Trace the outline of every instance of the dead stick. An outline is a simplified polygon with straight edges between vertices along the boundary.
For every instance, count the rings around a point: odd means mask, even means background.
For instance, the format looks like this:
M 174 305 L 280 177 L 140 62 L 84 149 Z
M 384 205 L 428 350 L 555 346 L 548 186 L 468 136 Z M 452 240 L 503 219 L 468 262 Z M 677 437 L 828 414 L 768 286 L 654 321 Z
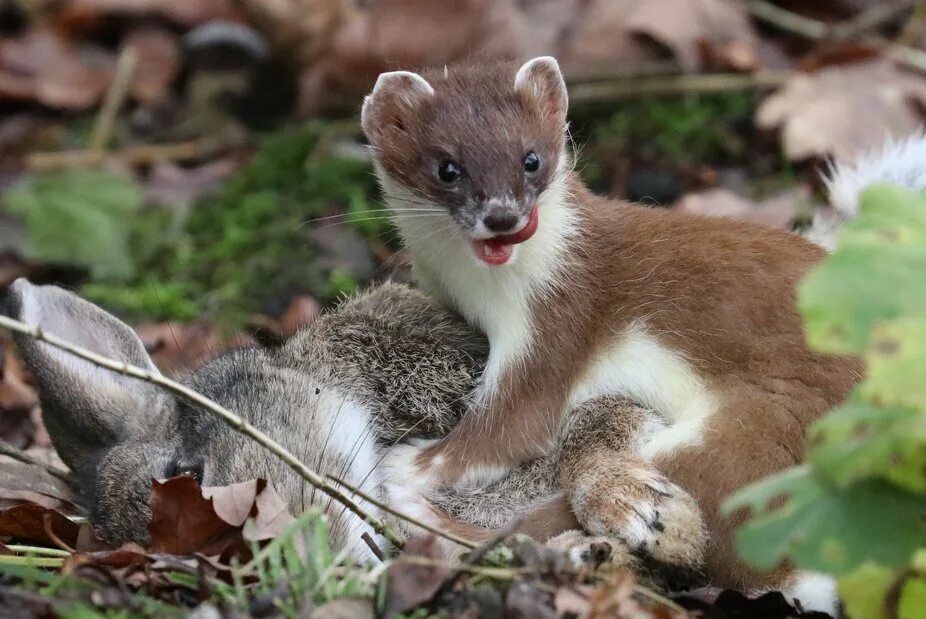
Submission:
M 746 0 L 745 7 L 752 15 L 781 29 L 790 32 L 795 33 L 810 39 L 819 41 L 838 34 L 838 25 L 832 27 L 820 21 L 805 17 L 778 7 L 765 0 Z M 926 53 L 912 47 L 896 44 L 874 35 L 867 35 L 860 38 L 861 42 L 874 47 L 878 49 L 893 61 L 908 68 L 926 72 Z
M 900 14 L 911 9 L 917 0 L 891 0 L 886 2 L 877 3 L 853 17 L 833 26 L 832 31 L 835 37 L 841 39 L 850 39 L 865 32 L 876 28 L 894 19 Z
M 570 101 L 580 103 L 593 103 L 647 96 L 736 91 L 760 88 L 773 88 L 781 85 L 793 74 L 788 71 L 768 71 L 752 74 L 731 74 L 679 75 L 658 78 L 621 80 L 610 82 L 579 84 L 570 88 Z
M 895 41 L 898 45 L 907 46 L 911 46 L 916 44 L 922 36 L 924 24 L 926 26 L 926 0 L 917 0 L 917 1 L 911 14 Z
M 309 483 L 357 515 L 377 532 L 399 548 L 404 547 L 404 539 L 378 518 L 368 513 L 354 501 L 332 486 L 322 477 L 310 469 L 278 442 L 249 424 L 244 419 L 205 396 L 171 379 L 144 369 L 111 359 L 46 333 L 40 328 L 0 315 L 0 327 L 24 334 L 103 368 L 156 385 L 212 413 L 238 432 L 252 439 L 273 454 Z M 391 514 L 421 528 L 428 527 L 416 519 L 392 509 Z M 359 490 L 355 490 L 357 495 L 374 504 L 378 502 Z M 438 530 L 437 534 L 457 543 L 455 537 Z
M 35 171 L 42 171 L 80 167 L 89 167 L 99 165 L 110 159 L 121 161 L 129 165 L 140 165 L 166 161 L 181 161 L 201 158 L 214 153 L 231 144 L 226 144 L 216 139 L 204 138 L 202 139 L 175 143 L 142 145 L 107 152 L 96 150 L 78 150 L 57 152 L 33 153 L 26 157 L 26 164 L 29 169 Z
M 44 463 L 12 445 L 4 440 L 0 440 L 0 454 L 4 455 L 23 463 L 39 467 L 43 469 L 51 475 L 65 482 L 70 485 L 73 485 L 74 481 L 69 473 L 65 471 L 46 463 Z
M 137 56 L 134 47 L 128 46 L 122 50 L 119 56 L 113 80 L 106 94 L 89 141 L 89 149 L 95 151 L 105 151 L 110 140 L 119 110 L 121 109 L 129 90 L 136 66 Z

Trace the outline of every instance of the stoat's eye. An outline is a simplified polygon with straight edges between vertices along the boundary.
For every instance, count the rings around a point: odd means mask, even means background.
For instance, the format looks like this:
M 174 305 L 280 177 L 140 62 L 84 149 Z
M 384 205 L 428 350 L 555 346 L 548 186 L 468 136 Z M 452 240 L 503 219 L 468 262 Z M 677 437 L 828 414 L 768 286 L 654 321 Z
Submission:
M 438 164 L 437 173 L 440 180 L 445 183 L 452 183 L 458 180 L 462 174 L 462 168 L 457 163 L 448 160 Z
M 533 173 L 538 171 L 541 163 L 540 158 L 535 152 L 529 151 L 525 156 L 523 162 L 523 166 L 526 172 Z

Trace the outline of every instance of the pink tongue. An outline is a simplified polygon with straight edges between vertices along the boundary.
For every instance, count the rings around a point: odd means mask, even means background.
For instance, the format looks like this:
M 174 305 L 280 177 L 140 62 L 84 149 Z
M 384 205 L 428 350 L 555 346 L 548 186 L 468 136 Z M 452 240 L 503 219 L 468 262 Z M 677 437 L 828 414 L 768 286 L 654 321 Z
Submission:
M 506 263 L 511 257 L 513 252 L 513 244 L 499 243 L 493 239 L 485 240 L 472 241 L 471 244 L 475 254 L 478 258 L 487 264 L 495 266 Z

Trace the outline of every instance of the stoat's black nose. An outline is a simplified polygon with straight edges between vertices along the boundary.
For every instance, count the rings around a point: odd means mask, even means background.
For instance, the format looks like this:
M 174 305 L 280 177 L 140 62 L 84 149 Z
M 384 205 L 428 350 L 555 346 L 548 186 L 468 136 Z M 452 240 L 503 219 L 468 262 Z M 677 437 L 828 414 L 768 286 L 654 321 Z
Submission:
M 505 233 L 513 231 L 519 220 L 517 213 L 507 209 L 496 209 L 487 214 L 483 219 L 483 223 L 488 230 L 495 233 Z

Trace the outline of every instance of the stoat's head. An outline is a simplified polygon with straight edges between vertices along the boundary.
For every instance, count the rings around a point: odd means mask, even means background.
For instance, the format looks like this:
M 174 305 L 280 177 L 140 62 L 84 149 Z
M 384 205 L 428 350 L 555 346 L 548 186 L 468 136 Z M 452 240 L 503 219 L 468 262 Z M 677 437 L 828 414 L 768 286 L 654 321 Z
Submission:
M 515 245 L 529 239 L 543 222 L 544 214 L 538 211 L 541 195 L 557 178 L 561 160 L 565 157 L 565 135 L 568 100 L 565 83 L 555 58 L 541 56 L 522 65 L 488 62 L 420 74 L 404 71 L 383 73 L 363 105 L 362 126 L 373 147 L 387 194 L 394 189 L 399 195 L 386 195 L 398 218 L 433 216 L 452 219 L 452 232 L 461 233 L 480 261 L 493 266 L 508 263 Z

